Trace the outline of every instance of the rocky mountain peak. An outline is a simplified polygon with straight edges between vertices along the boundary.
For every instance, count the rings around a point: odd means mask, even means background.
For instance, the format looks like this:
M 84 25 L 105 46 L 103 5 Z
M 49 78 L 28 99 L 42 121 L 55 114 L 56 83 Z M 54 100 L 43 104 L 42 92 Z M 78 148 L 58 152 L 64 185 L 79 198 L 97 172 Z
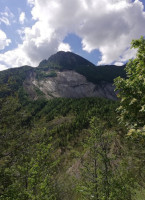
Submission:
M 3 89 L 5 90 L 1 91 L 2 96 L 11 94 L 17 91 L 20 91 L 20 87 L 24 89 L 31 99 L 38 99 L 39 97 L 43 97 L 48 99 L 53 98 L 59 97 L 68 98 L 96 97 L 102 97 L 112 99 L 117 99 L 114 89 L 113 82 L 114 78 L 119 76 L 124 77 L 125 75 L 124 67 L 118 67 L 113 65 L 109 66 L 96 66 L 87 60 L 76 54 L 71 52 L 65 52 L 61 51 L 51 56 L 46 60 L 42 61 L 37 68 L 33 68 L 25 66 L 16 69 L 10 70 L 5 71 L 0 73 L 1 83 Z M 5 89 L 7 84 L 8 89 Z

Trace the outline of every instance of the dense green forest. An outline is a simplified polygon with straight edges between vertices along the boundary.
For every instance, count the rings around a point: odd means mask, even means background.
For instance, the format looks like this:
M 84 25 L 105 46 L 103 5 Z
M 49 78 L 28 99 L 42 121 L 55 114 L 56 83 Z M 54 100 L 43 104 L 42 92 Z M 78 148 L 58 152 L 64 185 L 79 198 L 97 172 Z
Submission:
M 94 158 L 99 160 L 99 165 L 97 171 L 99 175 L 99 182 L 102 199 L 106 192 L 101 189 L 104 187 L 103 171 L 100 171 L 105 163 L 102 156 L 96 152 L 89 152 L 96 144 L 98 149 L 101 139 L 106 150 L 99 150 L 104 153 L 111 154 L 106 158 L 109 172 L 109 183 L 114 187 L 109 189 L 112 195 L 111 199 L 115 199 L 119 192 L 131 195 L 129 187 L 135 184 L 135 177 L 128 178 L 135 172 L 136 164 L 131 156 L 133 146 L 128 149 L 127 144 L 129 141 L 122 136 L 125 134 L 126 130 L 117 123 L 116 114 L 116 110 L 118 103 L 108 100 L 96 98 L 76 99 L 56 99 L 47 101 L 42 99 L 34 102 L 29 101 L 24 106 L 20 101 L 17 95 L 6 98 L 2 103 L 2 108 L 0 112 L 1 120 L 0 126 L 1 134 L 1 177 L 1 199 L 85 199 L 91 199 L 88 197 L 95 193 L 94 186 L 90 183 L 91 179 L 94 175 L 87 177 L 91 172 L 86 175 L 88 168 L 93 171 Z M 95 127 L 101 133 L 103 138 L 99 138 L 93 139 L 94 135 L 91 136 L 91 132 L 95 133 Z M 126 164 L 132 165 L 131 170 L 126 170 Z M 93 140 L 94 144 L 88 144 L 89 140 Z M 130 163 L 125 162 L 130 158 Z M 92 115 L 95 119 L 92 123 Z M 127 187 L 124 188 L 124 184 L 128 184 Z M 124 199 L 123 195 L 120 199 Z M 120 172 L 118 175 L 118 169 Z M 122 175 L 124 172 L 124 178 Z M 90 184 L 90 187 L 86 186 Z M 121 172 L 119 168 L 121 167 Z
M 0 184 L 0 200 L 87 200 L 91 199 L 98 200 L 141 200 L 145 199 L 145 140 L 144 132 L 145 118 L 145 62 L 144 58 L 145 52 L 145 41 L 142 37 L 140 40 L 133 41 L 133 47 L 138 48 L 138 53 L 136 59 L 129 62 L 126 67 L 127 79 L 119 77 L 115 81 L 116 87 L 120 101 L 114 101 L 98 98 L 89 98 L 75 99 L 57 98 L 49 100 L 43 98 L 43 96 L 36 101 L 32 101 L 23 89 L 23 81 L 25 76 L 31 68 L 26 65 L 23 69 L 11 70 L 7 77 L 7 70 L 0 74 L 1 83 L 0 90 Z M 15 76 L 13 75 L 14 70 Z

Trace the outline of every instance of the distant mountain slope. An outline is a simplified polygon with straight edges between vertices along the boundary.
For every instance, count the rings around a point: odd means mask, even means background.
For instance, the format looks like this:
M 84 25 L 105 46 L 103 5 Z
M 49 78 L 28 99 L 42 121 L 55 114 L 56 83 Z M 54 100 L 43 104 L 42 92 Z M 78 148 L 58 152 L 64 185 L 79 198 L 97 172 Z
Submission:
M 53 55 L 47 60 L 43 60 L 39 65 L 40 68 L 44 68 L 50 65 L 54 64 L 54 66 L 56 66 L 61 70 L 73 70 L 81 74 L 86 77 L 88 81 L 95 83 L 97 83 L 101 81 L 113 82 L 114 78 L 119 77 L 117 76 L 125 77 L 125 73 L 124 69 L 125 65 L 120 67 L 120 66 L 111 65 L 97 66 L 97 67 L 93 64 L 87 60 L 78 55 L 71 52 L 66 52 L 60 51 Z
M 78 98 L 87 97 L 102 97 L 112 99 L 116 99 L 116 95 L 114 91 L 113 79 L 119 76 L 125 77 L 124 66 L 120 67 L 112 65 L 110 66 L 96 66 L 87 60 L 73 53 L 69 52 L 63 52 L 61 51 L 52 56 L 47 60 L 42 61 L 37 68 L 33 68 L 29 66 L 25 66 L 0 72 L 0 97 L 3 97 L 18 93 L 21 98 L 28 96 L 32 99 L 36 99 L 44 97 L 48 99 L 56 97 Z
M 23 88 L 23 83 L 27 76 L 33 71 L 34 71 L 34 68 L 33 68 L 29 66 L 22 66 L 24 67 L 14 68 L 3 71 L 0 72 L 0 98 L 8 96 L 13 94 Z

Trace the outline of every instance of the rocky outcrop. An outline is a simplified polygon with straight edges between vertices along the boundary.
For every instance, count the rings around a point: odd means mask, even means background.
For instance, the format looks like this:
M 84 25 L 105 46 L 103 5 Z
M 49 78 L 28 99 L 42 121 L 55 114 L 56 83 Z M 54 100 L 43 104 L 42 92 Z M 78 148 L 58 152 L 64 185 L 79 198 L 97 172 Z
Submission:
M 31 98 L 36 99 L 37 99 L 36 90 L 40 90 L 45 96 L 48 99 L 56 97 L 76 98 L 89 97 L 102 97 L 115 100 L 117 99 L 116 95 L 114 91 L 114 86 L 110 83 L 103 81 L 97 84 L 92 83 L 87 81 L 86 77 L 72 70 L 67 70 L 63 71 L 58 71 L 56 72 L 57 76 L 55 77 L 48 77 L 44 79 L 40 80 L 37 79 L 34 73 L 29 76 L 25 82 L 24 86 L 27 91 L 31 97 Z M 31 87 L 28 86 L 30 85 Z

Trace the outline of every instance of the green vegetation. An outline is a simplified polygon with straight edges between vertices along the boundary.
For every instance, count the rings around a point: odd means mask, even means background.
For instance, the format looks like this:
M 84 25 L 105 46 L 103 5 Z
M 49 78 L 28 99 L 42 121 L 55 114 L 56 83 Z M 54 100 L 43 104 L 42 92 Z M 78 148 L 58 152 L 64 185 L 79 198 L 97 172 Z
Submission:
M 33 71 L 33 68 L 32 68 L 28 66 L 23 66 L 23 67 L 15 69 L 11 69 L 3 71 L 0 74 L 0 98 L 3 98 L 7 96 L 12 95 L 16 92 L 22 87 L 23 83 L 27 76 L 27 75 Z
M 143 149 L 134 145 L 134 142 L 124 138 L 126 129 L 117 124 L 115 111 L 119 102 L 96 98 L 74 99 L 61 99 L 61 98 L 50 100 L 41 99 L 36 101 L 27 101 L 27 104 L 22 104 L 17 94 L 16 96 L 7 97 L 2 101 L 0 113 L 0 123 L 1 141 L 0 145 L 1 149 L 0 156 L 0 180 L 1 184 L 0 191 L 0 199 L 65 199 L 91 199 L 92 194 L 95 195 L 94 184 L 88 176 L 93 170 L 93 164 L 95 159 L 97 164 L 96 172 L 98 177 L 97 181 L 99 185 L 98 191 L 99 199 L 103 199 L 105 195 L 109 195 L 108 199 L 131 199 L 130 195 L 132 195 L 135 184 L 142 183 L 142 178 L 144 175 L 144 166 L 138 158 L 138 153 L 145 157 Z M 93 150 L 94 144 L 96 148 L 95 153 Z M 94 121 L 90 120 L 94 115 Z M 87 174 L 87 168 L 91 171 Z M 104 146 L 101 146 L 101 140 Z M 120 198 L 117 197 L 120 192 Z M 136 174 L 138 178 L 136 181 Z
M 75 71 L 83 75 L 87 78 L 87 80 L 96 84 L 102 81 L 102 80 L 107 82 L 111 82 L 112 83 L 114 79 L 115 78 L 119 76 L 124 77 L 125 77 L 124 65 L 123 67 L 112 66 L 114 65 L 108 66 L 85 66 L 85 68 L 82 64 L 82 66 L 76 66 Z
M 54 65 L 47 66 L 47 61 L 43 61 L 37 70 L 26 66 L 20 69 L 13 69 L 6 71 L 0 73 L 0 168 L 0 200 L 7 200 L 92 200 L 143 200 L 145 197 L 145 166 L 144 162 L 145 154 L 145 141 L 144 132 L 145 118 L 144 111 L 145 103 L 144 94 L 145 86 L 144 82 L 145 74 L 145 53 L 144 49 L 145 45 L 145 41 L 142 37 L 140 40 L 133 41 L 133 46 L 138 48 L 137 58 L 129 62 L 126 67 L 127 79 L 118 77 L 115 82 L 119 93 L 120 101 L 114 101 L 98 98 L 91 98 L 73 99 L 57 98 L 49 100 L 44 99 L 41 91 L 35 91 L 40 97 L 35 101 L 30 100 L 23 86 L 25 78 L 33 73 L 40 78 L 55 76 L 55 72 Z M 89 67 L 83 67 L 84 60 L 80 60 L 78 67 L 77 62 L 72 56 L 70 61 L 74 60 L 73 67 L 93 80 L 92 72 L 97 76 L 96 83 L 102 75 L 98 75 L 94 70 L 98 69 L 92 66 L 89 74 L 87 71 Z M 65 69 L 60 57 L 58 66 L 63 66 L 60 70 Z M 113 75 L 109 75 L 108 81 L 113 79 Z M 102 73 L 105 76 L 103 69 L 98 68 Z M 65 60 L 67 66 L 70 59 Z M 115 111 L 118 107 L 119 114 Z M 118 115 L 121 123 L 118 123 Z M 52 57 L 48 62 L 52 62 Z
M 130 60 L 126 67 L 127 80 L 119 77 L 115 80 L 116 89 L 119 91 L 118 97 L 121 98 L 120 106 L 118 109 L 120 116 L 119 118 L 121 122 L 123 122 L 130 130 L 131 128 L 133 133 L 136 128 L 138 132 L 142 132 L 144 135 L 145 129 L 145 78 L 145 40 L 142 36 L 139 40 L 133 40 L 132 43 L 132 48 L 138 48 L 137 56 L 134 60 Z
M 92 119 L 91 124 L 90 136 L 87 138 L 86 143 L 84 143 L 85 149 L 87 156 L 84 153 L 82 160 L 82 181 L 79 186 L 79 190 L 84 198 L 82 199 L 110 200 L 118 200 L 131 199 L 132 190 L 135 186 L 136 181 L 134 176 L 131 175 L 133 169 L 129 170 L 126 169 L 127 165 L 126 160 L 130 156 L 126 155 L 124 150 L 128 147 L 124 144 L 125 140 L 122 140 L 115 130 L 110 129 L 110 121 L 100 121 L 96 117 Z
M 119 109 L 120 115 L 120 120 L 131 126 L 138 127 L 142 127 L 145 123 L 145 40 L 142 36 L 139 40 L 133 40 L 132 43 L 132 48 L 138 48 L 137 56 L 134 60 L 130 60 L 126 67 L 127 80 L 119 77 L 115 80 L 116 87 L 117 85 L 116 90 L 120 90 L 118 95 L 120 99 L 121 97 L 121 101 Z
M 63 67 L 59 66 L 61 65 L 55 64 L 53 62 L 49 62 L 45 60 L 43 61 L 38 65 L 40 66 L 35 69 L 36 77 L 38 80 L 42 80 L 49 77 L 56 77 L 57 75 L 56 70 L 59 70 Z
M 66 199 L 62 197 L 68 189 L 71 191 L 71 188 L 64 188 L 60 185 L 66 181 L 65 178 L 66 171 L 72 166 L 74 160 L 78 159 L 79 150 L 84 148 L 79 144 L 86 136 L 87 130 L 89 127 L 89 122 L 92 115 L 97 115 L 102 119 L 108 116 L 113 116 L 112 112 L 116 106 L 112 101 L 92 98 L 80 99 L 56 99 L 47 101 L 43 99 L 32 102 L 30 101 L 23 105 L 17 96 L 6 97 L 4 101 L 2 101 L 0 113 L 0 128 L 1 136 L 0 176 L 1 181 L 0 194 L 1 199 L 60 199 Z M 72 195 L 70 191 L 70 193 L 64 196 Z M 63 173 L 64 178 L 60 178 Z M 68 175 L 69 177 L 73 180 L 72 176 Z M 76 153 L 72 150 L 75 149 Z
M 137 48 L 137 54 L 135 59 L 134 60 L 130 60 L 126 67 L 127 80 L 119 77 L 115 80 L 116 90 L 118 90 L 119 94 L 118 95 L 120 99 L 120 105 L 118 109 L 119 117 L 120 122 L 124 124 L 127 127 L 128 131 L 127 138 L 134 143 L 134 147 L 132 150 L 131 155 L 134 159 L 138 169 L 139 169 L 140 173 L 140 174 L 138 174 L 138 170 L 134 172 L 138 178 L 141 175 L 139 183 L 140 187 L 136 192 L 135 199 L 139 200 L 145 198 L 144 193 L 144 179 L 145 175 L 141 173 L 144 169 L 144 161 L 143 155 L 145 144 L 145 92 L 144 94 L 145 88 L 145 41 L 144 37 L 141 37 L 140 39 L 132 41 L 132 48 Z
M 36 68 L 36 71 L 41 71 L 44 70 L 42 71 L 54 70 L 58 70 L 64 68 L 58 64 L 51 61 L 44 60 L 41 62 L 40 63 L 38 68 Z
M 102 81 L 113 82 L 114 78 L 119 77 L 117 76 L 126 77 L 124 69 L 125 66 L 121 67 L 113 66 L 115 65 L 107 66 L 97 66 L 97 67 L 85 59 L 73 53 L 69 52 L 65 53 L 66 52 L 58 52 L 58 53 L 52 56 L 47 60 L 42 61 L 39 66 L 38 69 L 39 70 L 43 69 L 44 70 L 52 69 L 65 70 L 73 70 L 83 75 L 87 78 L 87 80 L 96 84 Z
M 39 99 L 40 98 L 45 98 L 45 96 L 43 92 L 37 87 L 34 87 L 37 95 Z
M 57 75 L 57 73 L 53 70 L 52 70 L 48 72 L 47 73 L 43 71 L 39 71 L 37 70 L 36 78 L 39 80 L 44 80 L 45 78 L 52 77 L 56 77 Z

